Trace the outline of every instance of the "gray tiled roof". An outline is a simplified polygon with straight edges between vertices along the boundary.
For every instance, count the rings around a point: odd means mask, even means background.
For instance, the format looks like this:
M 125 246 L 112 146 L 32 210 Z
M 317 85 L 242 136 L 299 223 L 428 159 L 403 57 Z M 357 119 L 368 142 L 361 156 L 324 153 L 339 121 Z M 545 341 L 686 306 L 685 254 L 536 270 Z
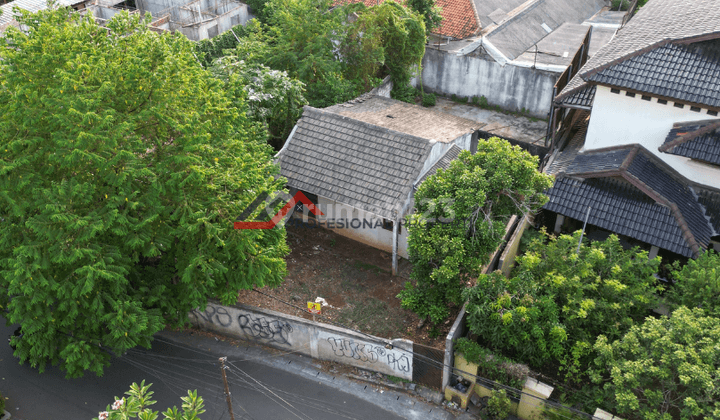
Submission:
M 651 0 L 637 12 L 635 16 L 622 28 L 618 31 L 614 39 L 603 48 L 587 62 L 582 71 L 584 77 L 589 73 L 598 70 L 645 51 L 672 41 L 691 38 L 709 34 L 720 34 L 720 9 L 715 1 L 703 0 Z
M 543 208 L 571 218 L 584 221 L 587 214 L 588 206 L 592 207 L 587 223 L 688 257 L 693 256 L 693 251 L 683 237 L 683 233 L 668 207 L 660 205 L 634 186 L 624 181 L 611 178 L 598 178 L 580 179 L 564 177 L 556 180 L 553 187 L 547 192 L 550 200 Z
M 289 186 L 315 194 L 353 207 L 360 208 L 386 218 L 394 218 L 407 197 L 420 173 L 432 147 L 432 141 L 370 124 L 330 112 L 306 106 L 290 141 L 278 155 L 282 176 L 287 178 Z
M 648 93 L 657 96 L 672 98 L 682 101 L 716 107 L 720 106 L 720 56 L 712 49 L 699 48 L 694 44 L 686 45 L 666 44 L 603 69 L 586 77 L 587 81 Z
M 713 164 L 720 165 L 720 128 L 720 119 L 707 120 L 675 123 L 666 137 L 664 144 L 658 149 L 663 152 L 687 157 L 708 162 Z
M 705 209 L 705 213 L 710 218 L 710 222 L 714 229 L 714 235 L 720 235 L 720 191 L 707 189 L 702 187 L 694 186 L 693 188 L 696 192 L 698 197 L 698 201 Z
M 562 106 L 571 108 L 590 109 L 592 106 L 594 100 L 596 89 L 595 85 L 584 84 L 583 87 L 572 92 L 568 92 L 568 94 L 556 101 L 557 104 Z
M 707 35 L 714 36 L 720 36 L 720 8 L 715 1 L 703 0 L 651 0 L 637 12 L 637 13 L 624 27 L 619 30 L 613 39 L 590 58 L 581 71 L 563 90 L 558 99 L 583 85 L 590 75 L 632 57 L 674 41 L 687 40 Z
M 450 165 L 453 160 L 457 159 L 462 149 L 454 144 L 453 144 L 434 165 L 429 168 L 415 184 L 415 189 L 421 184 L 428 178 L 436 173 L 439 168 L 445 170 L 449 169 Z
M 15 7 L 32 12 L 36 12 L 47 8 L 47 0 L 16 0 L 0 6 L 0 10 L 2 10 L 2 14 L 0 14 L 0 32 L 2 32 L 6 27 L 14 21 L 14 15 L 13 8 Z M 58 5 L 63 6 L 70 6 L 81 2 L 81 0 L 58 0 Z
M 691 251 L 696 252 L 701 248 L 706 248 L 714 231 L 705 215 L 705 209 L 700 205 L 694 192 L 687 184 L 686 180 L 640 145 L 629 145 L 620 147 L 599 150 L 577 155 L 574 160 L 559 177 L 570 176 L 584 178 L 603 178 L 620 177 L 646 194 L 651 199 L 669 208 L 670 213 L 674 218 L 681 233 L 681 238 L 676 238 L 664 245 L 656 245 L 683 254 L 669 247 L 685 242 Z M 644 239 L 618 231 L 618 232 L 644 241 Z M 562 193 L 567 195 L 571 189 Z M 616 200 L 607 198 L 609 202 Z

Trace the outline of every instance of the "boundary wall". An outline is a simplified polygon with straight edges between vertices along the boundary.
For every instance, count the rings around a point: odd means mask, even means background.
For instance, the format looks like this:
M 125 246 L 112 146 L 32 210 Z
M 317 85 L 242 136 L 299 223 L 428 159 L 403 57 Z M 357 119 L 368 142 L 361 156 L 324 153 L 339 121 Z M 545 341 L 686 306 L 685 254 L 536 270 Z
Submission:
M 243 305 L 225 306 L 211 300 L 203 312 L 195 308 L 189 315 L 190 322 L 201 329 L 283 350 L 306 355 L 316 359 L 332 361 L 412 381 L 413 377 L 413 342 L 405 339 L 390 340 L 358 333 L 354 331 L 269 310 Z

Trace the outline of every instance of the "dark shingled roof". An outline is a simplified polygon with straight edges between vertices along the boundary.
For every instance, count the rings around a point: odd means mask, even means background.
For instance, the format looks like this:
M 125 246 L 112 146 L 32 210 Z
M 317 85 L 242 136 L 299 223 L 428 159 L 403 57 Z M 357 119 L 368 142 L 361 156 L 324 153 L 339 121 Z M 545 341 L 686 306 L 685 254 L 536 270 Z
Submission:
M 705 213 L 710 218 L 710 222 L 714 229 L 714 236 L 720 235 L 720 191 L 707 189 L 701 187 L 695 186 L 693 190 L 697 191 L 698 201 L 705 209 Z
M 662 152 L 688 157 L 694 159 L 701 160 L 713 164 L 720 165 L 720 134 L 717 129 L 720 129 L 720 119 L 707 120 L 675 123 L 666 137 L 664 144 L 658 149 Z
M 306 106 L 289 143 L 278 155 L 282 176 L 287 178 L 289 186 L 388 218 L 394 218 L 413 187 L 413 182 L 418 178 L 431 149 L 433 143 L 429 140 L 380 127 L 340 115 Z
M 415 188 L 419 187 L 425 180 L 436 173 L 438 169 L 442 169 L 446 170 L 449 169 L 450 165 L 453 160 L 457 159 L 462 149 L 454 144 L 453 144 L 434 165 L 430 167 L 426 173 L 422 175 L 421 179 L 415 183 Z
M 588 75 L 585 80 L 636 91 L 649 93 L 653 95 L 677 99 L 681 101 L 716 107 L 720 106 L 720 56 L 712 49 L 701 48 L 694 45 L 668 44 L 629 58 L 619 63 Z
M 688 257 L 693 256 L 693 251 L 684 239 L 683 233 L 668 207 L 658 204 L 644 193 L 627 182 L 611 178 L 593 178 L 587 179 L 559 178 L 548 192 L 550 200 L 543 208 L 575 219 L 584 221 L 587 214 L 588 206 L 592 207 L 588 223 Z
M 664 239 L 664 245 L 653 244 L 680 254 L 687 255 L 687 251 L 679 252 L 677 247 L 683 242 L 695 254 L 702 248 L 706 248 L 714 231 L 705 215 L 705 209 L 700 205 L 694 192 L 679 174 L 640 145 L 629 145 L 619 147 L 599 150 L 577 155 L 575 159 L 559 177 L 570 176 L 582 178 L 601 178 L 620 177 L 648 196 L 648 198 L 668 208 L 680 232 L 680 238 Z M 614 230 L 620 233 L 650 243 L 652 243 L 632 234 Z M 609 203 L 614 203 L 613 199 L 606 198 Z M 618 213 L 617 218 L 626 217 Z M 581 213 L 583 209 L 575 209 Z M 631 219 L 636 216 L 630 215 Z
M 580 88 L 591 75 L 623 61 L 669 43 L 681 40 L 690 42 L 704 36 L 715 37 L 720 37 L 720 8 L 715 1 L 697 0 L 651 0 L 644 6 L 637 13 L 624 27 L 619 30 L 613 39 L 588 60 L 576 77 L 572 79 L 559 95 L 559 99 L 568 93 Z M 641 79 L 644 75 L 640 74 L 635 76 Z
M 584 84 L 581 88 L 571 92 L 567 92 L 567 94 L 562 97 L 558 96 L 557 105 L 569 108 L 591 109 L 593 103 L 596 91 L 596 86 L 594 85 Z

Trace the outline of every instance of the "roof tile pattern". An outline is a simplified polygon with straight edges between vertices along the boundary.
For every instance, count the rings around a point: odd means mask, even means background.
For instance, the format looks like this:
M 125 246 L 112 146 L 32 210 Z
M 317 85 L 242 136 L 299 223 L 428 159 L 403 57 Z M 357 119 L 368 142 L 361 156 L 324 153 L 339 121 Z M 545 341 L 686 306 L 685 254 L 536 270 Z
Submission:
M 628 59 L 588 76 L 586 80 L 599 83 L 676 99 L 682 101 L 716 107 L 720 106 L 720 57 L 712 53 L 707 53 L 690 45 L 667 44 Z
M 472 0 L 437 0 L 436 5 L 442 8 L 441 14 L 443 18 L 439 27 L 434 32 L 444 36 L 448 36 L 458 40 L 463 39 L 479 34 L 481 28 L 479 24 L 477 15 Z
M 711 225 L 714 229 L 714 236 L 720 235 L 720 191 L 694 187 L 697 192 L 698 201 L 705 209 L 705 214 L 709 217 Z
M 682 231 L 671 213 L 670 209 L 655 202 L 642 192 L 629 183 L 611 178 L 593 178 L 581 180 L 570 178 L 559 178 L 547 193 L 551 200 L 543 208 L 584 222 L 589 205 L 591 209 L 588 223 L 688 257 L 694 253 L 682 236 Z
M 663 170 L 650 158 L 650 154 L 638 153 L 628 167 L 628 172 L 634 176 L 657 193 L 672 203 L 677 206 L 695 239 L 703 248 L 707 248 L 713 230 L 705 217 L 704 212 L 693 192 L 688 186 L 680 182 Z
M 581 88 L 569 93 L 568 95 L 560 99 L 557 103 L 558 105 L 571 108 L 576 108 L 589 109 L 592 107 L 596 91 L 596 86 L 586 84 Z
M 453 144 L 434 165 L 430 167 L 415 184 L 416 189 L 421 184 L 428 178 L 436 173 L 440 169 L 446 170 L 449 169 L 450 165 L 453 160 L 457 159 L 462 149 L 454 144 Z
M 625 182 L 647 195 L 649 200 L 656 201 L 660 205 L 667 206 L 669 213 L 675 221 L 680 237 L 671 240 L 665 237 L 663 240 L 665 245 L 653 244 L 684 255 L 686 254 L 677 250 L 682 242 L 693 253 L 707 247 L 714 230 L 705 214 L 705 209 L 699 202 L 694 192 L 680 176 L 640 145 L 629 145 L 624 147 L 607 149 L 577 155 L 565 172 L 559 175 L 561 179 L 568 175 L 586 179 L 609 179 L 613 177 L 623 178 Z M 566 196 L 573 191 L 566 189 L 562 200 L 578 201 Z M 652 243 L 635 235 L 614 230 L 621 233 L 649 243 Z M 614 200 L 601 194 L 597 197 L 604 197 L 610 204 Z M 621 218 L 626 217 L 620 213 L 616 217 Z M 582 208 L 575 211 L 582 213 Z M 629 217 L 634 218 L 633 213 Z
M 714 1 L 700 0 L 652 0 L 640 9 L 637 13 L 624 27 L 619 30 L 613 39 L 589 59 L 579 74 L 571 80 L 561 93 L 560 97 L 582 86 L 590 74 L 656 47 L 663 45 L 675 40 L 681 40 L 711 34 L 720 34 L 720 9 Z
M 292 138 L 287 146 L 278 156 L 282 176 L 287 178 L 289 186 L 315 194 L 353 207 L 360 208 L 386 218 L 394 218 L 410 192 L 414 181 L 418 178 L 432 146 L 428 140 L 379 127 L 329 112 L 306 106 Z
M 659 150 L 663 152 L 687 157 L 707 162 L 716 165 L 720 165 L 720 125 L 720 119 L 675 123 L 673 126 Z

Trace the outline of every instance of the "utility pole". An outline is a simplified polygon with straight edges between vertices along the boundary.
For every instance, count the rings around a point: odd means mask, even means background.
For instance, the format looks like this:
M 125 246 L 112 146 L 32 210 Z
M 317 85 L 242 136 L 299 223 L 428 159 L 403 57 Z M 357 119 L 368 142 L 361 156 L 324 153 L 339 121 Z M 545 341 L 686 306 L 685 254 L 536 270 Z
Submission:
M 225 365 L 226 357 L 219 358 L 221 366 L 221 371 L 224 384 L 226 398 L 228 406 L 230 416 L 231 420 L 235 420 L 232 408 L 231 399 L 231 393 L 230 395 L 226 374 L 225 369 Z

